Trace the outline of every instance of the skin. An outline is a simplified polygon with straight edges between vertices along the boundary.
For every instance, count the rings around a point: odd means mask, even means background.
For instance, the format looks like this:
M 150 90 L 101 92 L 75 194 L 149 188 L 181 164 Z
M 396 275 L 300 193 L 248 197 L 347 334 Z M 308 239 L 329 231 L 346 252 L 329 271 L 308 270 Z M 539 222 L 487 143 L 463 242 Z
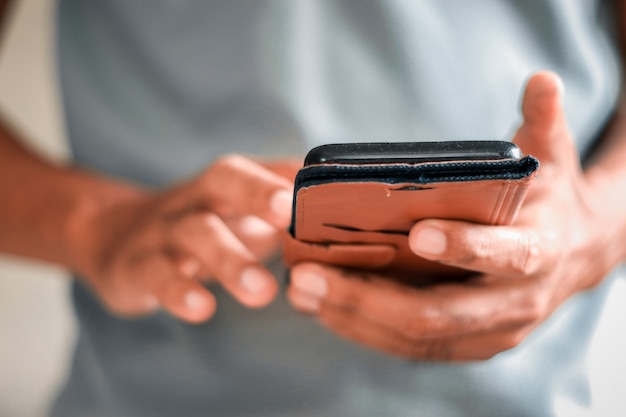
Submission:
M 390 354 L 415 360 L 459 361 L 484 360 L 519 345 L 534 328 L 541 323 L 568 298 L 597 285 L 626 255 L 622 243 L 626 237 L 626 149 L 626 103 L 620 102 L 608 130 L 594 151 L 591 163 L 583 170 L 564 116 L 561 103 L 562 83 L 556 74 L 541 72 L 530 78 L 523 96 L 523 123 L 513 138 L 525 154 L 535 155 L 541 162 L 540 171 L 515 224 L 509 227 L 489 227 L 454 221 L 430 219 L 419 222 L 412 228 L 409 239 L 412 250 L 425 258 L 478 271 L 479 275 L 469 283 L 440 285 L 424 289 L 411 288 L 395 283 L 387 277 L 310 263 L 301 264 L 292 269 L 292 285 L 287 293 L 294 307 L 317 318 L 332 331 L 353 341 Z M 623 55 L 626 45 L 626 1 L 614 3 L 618 41 Z
M 560 81 L 553 73 L 541 72 L 530 79 L 523 100 L 524 122 L 513 139 L 525 152 L 541 159 L 541 169 L 515 224 L 508 227 L 492 227 L 434 219 L 418 222 L 409 235 L 412 249 L 420 256 L 481 272 L 472 282 L 417 289 L 403 286 L 386 277 L 310 263 L 294 266 L 288 297 L 296 308 L 316 317 L 331 330 L 354 341 L 396 355 L 414 359 L 459 360 L 485 359 L 517 345 L 570 296 L 599 284 L 606 273 L 625 257 L 620 244 L 626 235 L 626 200 L 622 197 L 626 188 L 626 116 L 622 105 L 592 164 L 582 171 L 562 110 Z M 190 323 L 210 319 L 217 306 L 204 281 L 218 282 L 246 307 L 266 306 L 277 294 L 277 282 L 261 263 L 278 245 L 278 235 L 290 221 L 292 179 L 300 163 L 292 160 L 258 161 L 239 155 L 227 155 L 215 161 L 200 175 L 160 191 L 99 176 L 73 166 L 58 166 L 41 159 L 19 144 L 21 138 L 4 123 L 0 123 L 0 240 L 1 252 L 54 262 L 78 272 L 109 311 L 127 318 L 145 314 L 161 308 Z M 0 0 L 0 13 L 7 2 Z
M 275 297 L 278 289 L 275 277 L 264 267 L 262 261 L 278 251 L 281 234 L 290 221 L 293 178 L 301 162 L 288 159 L 261 161 L 238 155 L 226 155 L 213 162 L 195 177 L 163 190 L 155 190 L 97 175 L 74 166 L 57 166 L 39 157 L 24 147 L 18 134 L 0 119 L 0 195 L 4 196 L 0 209 L 0 252 L 47 261 L 62 265 L 80 274 L 85 283 L 112 313 L 126 317 L 148 314 L 161 308 L 187 322 L 201 322 L 210 318 L 216 310 L 216 300 L 203 283 L 218 282 L 243 305 L 253 308 L 265 306 Z M 15 4 L 0 0 L 0 24 Z
M 279 235 L 290 221 L 292 177 L 299 164 L 288 160 L 261 163 L 239 155 L 227 155 L 215 161 L 202 173 L 173 187 L 157 191 L 100 177 L 74 167 L 57 167 L 37 158 L 13 140 L 14 134 L 0 130 L 0 191 L 8 204 L 0 204 L 0 251 L 53 262 L 77 271 L 111 312 L 124 316 L 143 315 L 160 307 L 188 322 L 202 322 L 215 313 L 215 299 L 201 281 L 217 281 L 242 304 L 252 308 L 266 306 L 277 294 L 276 280 L 261 262 L 279 248 Z
M 516 346 L 570 296 L 598 285 L 604 276 L 625 257 L 622 241 L 626 235 L 626 200 L 618 190 L 626 190 L 626 174 L 623 162 L 626 157 L 626 145 L 622 139 L 626 132 L 626 121 L 621 110 L 593 165 L 583 172 L 561 107 L 562 84 L 556 73 L 540 72 L 532 76 L 526 86 L 522 102 L 523 122 L 513 139 L 525 154 L 532 154 L 541 161 L 540 170 L 515 223 L 510 226 L 487 226 L 458 221 L 429 219 L 418 222 L 410 231 L 409 240 L 412 251 L 428 259 L 476 271 L 478 275 L 469 282 L 436 285 L 421 289 L 406 287 L 376 273 L 359 272 L 304 262 L 293 269 L 289 297 L 293 305 L 300 310 L 314 315 L 331 330 L 347 338 L 391 354 L 412 359 L 456 361 L 483 360 Z

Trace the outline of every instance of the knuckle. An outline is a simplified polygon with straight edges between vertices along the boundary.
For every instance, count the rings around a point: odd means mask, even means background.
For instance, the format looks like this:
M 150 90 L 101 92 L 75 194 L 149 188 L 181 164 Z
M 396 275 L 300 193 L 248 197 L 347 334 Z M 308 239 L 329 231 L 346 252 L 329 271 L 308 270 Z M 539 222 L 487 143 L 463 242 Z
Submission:
M 232 178 L 236 176 L 237 172 L 242 170 L 246 160 L 243 156 L 236 154 L 226 154 L 215 159 L 212 163 L 197 179 L 202 186 L 201 188 L 207 190 L 210 194 L 219 195 L 223 180 Z
M 321 302 L 319 310 L 316 314 L 319 322 L 329 329 L 344 335 L 349 338 L 351 337 L 345 333 L 354 326 L 354 322 L 358 319 L 357 314 L 351 310 L 338 310 Z
M 423 352 L 423 358 L 428 360 L 441 361 L 447 361 L 452 359 L 452 351 L 450 345 L 447 341 L 442 340 L 440 341 L 434 341 L 427 343 Z
M 527 322 L 536 322 L 540 320 L 545 316 L 545 312 L 546 308 L 544 303 L 541 297 L 530 297 L 526 302 L 524 307 L 525 317 Z
M 502 347 L 502 351 L 509 350 L 514 348 L 518 346 L 523 342 L 527 335 L 527 332 L 522 329 L 511 333 L 504 338 L 504 343 Z
M 175 223 L 171 225 L 171 232 L 179 238 L 186 239 L 190 238 L 195 240 L 200 239 L 210 239 L 216 232 L 222 221 L 215 213 L 206 211 L 201 213 L 189 214 L 178 219 Z
M 470 360 L 479 360 L 483 361 L 492 359 L 501 353 L 515 348 L 521 344 L 527 335 L 527 332 L 522 329 L 506 333 L 487 345 L 482 349 L 473 351 Z
M 231 170 L 236 169 L 241 166 L 245 158 L 238 154 L 231 153 L 227 154 L 221 156 L 215 160 L 209 169 L 209 171 L 214 170 Z
M 216 213 L 208 211 L 197 215 L 190 220 L 194 223 L 190 226 L 192 227 L 200 229 L 204 231 L 213 233 L 219 228 L 223 225 L 223 221 Z
M 484 258 L 488 253 L 487 249 L 488 245 L 483 239 L 473 239 L 470 237 L 458 237 L 457 242 L 456 259 L 452 260 L 458 263 L 472 265 L 476 260 Z
M 268 202 L 277 189 L 276 185 L 269 180 L 267 171 L 259 164 L 239 154 L 227 154 L 216 160 L 209 170 L 205 179 L 207 188 L 211 190 L 213 195 L 220 195 L 227 192 L 232 203 L 238 204 L 240 209 L 252 213 L 264 213 L 267 209 Z M 224 187 L 224 181 L 230 183 L 229 187 Z
M 539 241 L 535 235 L 524 234 L 519 240 L 516 252 L 517 256 L 513 257 L 513 262 L 510 268 L 516 273 L 522 275 L 529 275 L 537 271 L 539 264 L 540 264 L 541 252 Z
M 549 297 L 539 290 L 535 289 L 535 285 L 532 285 L 526 294 L 521 296 L 518 303 L 519 315 L 518 323 L 522 326 L 541 321 L 547 315 L 549 304 Z
M 493 257 L 493 240 L 479 232 L 473 232 L 469 231 L 466 235 L 457 237 L 457 254 L 455 261 L 460 264 L 471 265 L 480 260 L 488 259 Z
M 517 347 L 524 341 L 528 334 L 528 330 L 524 327 L 523 327 L 516 330 L 509 332 L 502 336 L 498 339 L 498 343 L 493 347 L 492 352 L 493 352 L 492 357 L 500 353 L 513 349 Z
M 485 316 L 480 314 L 476 315 L 452 312 L 447 315 L 445 325 L 440 324 L 438 328 L 450 327 L 458 330 L 456 331 L 463 332 L 469 331 L 472 329 L 488 329 L 490 326 L 493 319 L 492 317 Z
M 190 233 L 188 232 L 195 230 L 195 226 L 193 223 L 194 217 L 188 213 L 185 213 L 181 215 L 180 214 L 169 216 L 165 225 L 168 230 L 177 235 Z
M 336 298 L 338 302 L 338 304 L 349 310 L 354 311 L 359 311 L 363 305 L 363 301 L 362 299 L 363 295 L 359 292 L 355 291 L 343 291 L 336 294 Z
M 348 271 L 341 269 L 336 272 L 326 275 L 328 286 L 328 298 L 331 303 L 340 306 L 344 309 L 350 311 L 357 312 L 367 307 L 368 301 L 367 299 L 369 294 L 367 286 L 362 285 L 363 281 L 362 275 L 358 272 Z
M 418 342 L 424 335 L 425 333 L 425 325 L 424 321 L 412 316 L 405 318 L 404 322 L 401 327 L 401 332 L 407 339 Z
M 500 350 L 486 349 L 486 350 L 477 353 L 477 354 L 473 355 L 472 360 L 486 361 L 492 359 L 504 350 L 506 350 L 507 349 Z

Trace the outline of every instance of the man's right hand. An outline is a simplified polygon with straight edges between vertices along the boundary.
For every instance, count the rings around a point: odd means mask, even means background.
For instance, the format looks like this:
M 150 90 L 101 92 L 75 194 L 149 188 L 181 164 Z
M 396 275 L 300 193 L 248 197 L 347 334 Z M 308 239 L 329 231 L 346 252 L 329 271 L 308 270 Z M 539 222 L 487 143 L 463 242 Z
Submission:
M 201 174 L 192 180 L 158 193 L 141 192 L 115 201 L 108 208 L 95 210 L 82 225 L 78 268 L 104 304 L 114 313 L 126 316 L 146 314 L 160 306 L 179 318 L 191 322 L 200 322 L 212 317 L 216 308 L 216 300 L 201 282 L 210 279 L 218 282 L 243 305 L 254 308 L 267 305 L 276 295 L 278 286 L 272 274 L 262 265 L 261 258 L 277 247 L 279 235 L 290 223 L 292 179 L 284 174 L 296 165 L 291 161 L 264 165 L 238 155 L 229 155 L 219 159 Z

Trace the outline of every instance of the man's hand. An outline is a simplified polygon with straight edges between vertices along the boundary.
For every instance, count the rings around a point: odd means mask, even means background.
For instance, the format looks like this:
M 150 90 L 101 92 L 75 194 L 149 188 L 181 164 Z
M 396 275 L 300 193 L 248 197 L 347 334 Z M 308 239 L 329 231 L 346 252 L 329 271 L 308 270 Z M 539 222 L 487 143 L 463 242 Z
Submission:
M 598 195 L 590 186 L 581 170 L 579 159 L 566 123 L 561 103 L 562 83 L 554 74 L 543 72 L 534 75 L 529 81 L 524 95 L 522 109 L 524 120 L 513 141 L 526 153 L 536 156 L 541 162 L 540 170 L 515 223 L 510 226 L 487 226 L 458 221 L 429 219 L 418 222 L 410 231 L 409 242 L 413 251 L 424 258 L 476 271 L 477 275 L 467 282 L 442 284 L 420 289 L 408 287 L 374 273 L 358 272 L 311 263 L 301 264 L 293 268 L 289 298 L 296 308 L 317 315 L 326 326 L 345 337 L 390 353 L 414 359 L 469 360 L 486 359 L 517 345 L 565 300 L 576 292 L 595 286 L 623 257 L 622 245 L 614 245 L 624 231 L 611 226 L 614 219 L 608 218 Z
M 133 315 L 147 313 L 160 306 L 181 319 L 192 322 L 205 321 L 215 312 L 215 299 L 200 281 L 217 281 L 243 305 L 254 308 L 266 305 L 275 297 L 278 287 L 274 278 L 260 261 L 278 248 L 278 232 L 285 229 L 290 222 L 292 181 L 283 175 L 293 171 L 292 162 L 262 164 L 238 155 L 222 157 L 195 179 L 160 193 L 141 193 L 115 201 L 105 210 L 96 210 L 85 227 L 81 243 L 79 272 L 85 275 L 90 285 L 110 310 L 121 315 Z

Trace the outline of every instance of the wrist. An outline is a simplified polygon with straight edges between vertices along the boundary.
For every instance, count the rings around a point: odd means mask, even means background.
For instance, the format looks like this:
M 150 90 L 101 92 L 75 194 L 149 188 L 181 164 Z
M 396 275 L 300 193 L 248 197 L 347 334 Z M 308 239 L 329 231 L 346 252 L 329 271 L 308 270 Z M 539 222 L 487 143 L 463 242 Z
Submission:
M 68 267 L 90 281 L 99 275 L 106 261 L 108 248 L 111 244 L 128 226 L 122 208 L 141 205 L 152 194 L 146 190 L 130 184 L 99 178 L 92 178 L 85 184 L 78 184 L 78 188 L 86 192 L 79 192 L 65 227 L 67 240 L 68 254 Z
M 592 233 L 598 236 L 598 239 L 604 241 L 606 249 L 610 254 L 614 264 L 617 264 L 626 258 L 626 224 L 626 200 L 623 196 L 622 189 L 626 188 L 626 183 L 622 184 L 622 181 L 616 181 L 613 175 L 609 175 L 600 168 L 596 167 L 585 172 L 585 176 L 588 186 L 589 192 L 593 193 L 595 201 L 595 212 L 593 229 Z
M 579 190 L 581 197 L 586 201 L 588 209 L 580 219 L 579 224 L 582 223 L 583 234 L 580 243 L 577 247 L 572 262 L 582 280 L 579 290 L 592 288 L 601 283 L 604 277 L 620 263 L 626 255 L 624 242 L 626 235 L 626 226 L 619 196 L 616 192 L 616 184 L 600 170 L 585 171 L 585 186 Z

